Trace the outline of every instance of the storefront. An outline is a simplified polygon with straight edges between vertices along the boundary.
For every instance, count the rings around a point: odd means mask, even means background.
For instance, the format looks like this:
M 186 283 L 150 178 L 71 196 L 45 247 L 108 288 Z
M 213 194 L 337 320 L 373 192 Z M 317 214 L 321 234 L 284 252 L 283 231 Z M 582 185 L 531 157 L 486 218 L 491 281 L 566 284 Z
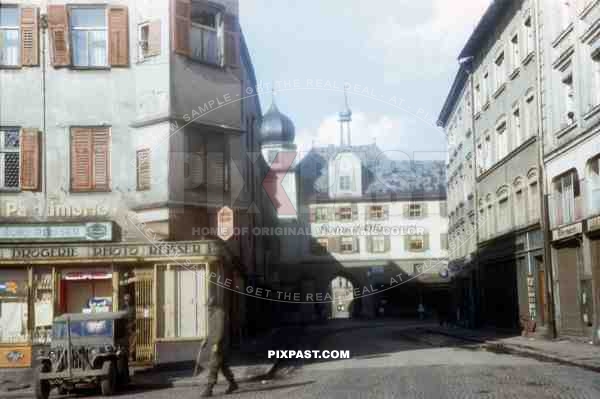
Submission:
M 114 311 L 122 308 L 124 295 L 129 293 L 136 316 L 135 361 L 147 363 L 164 363 L 193 360 L 198 347 L 208 332 L 206 302 L 210 290 L 215 290 L 218 300 L 223 300 L 223 290 L 216 290 L 217 284 L 210 284 L 210 280 L 222 285 L 228 278 L 243 288 L 239 274 L 235 280 L 224 248 L 220 241 L 196 241 L 163 243 L 160 247 L 145 243 L 92 244 L 82 243 L 36 245 L 0 246 L 0 367 L 30 367 L 32 347 L 50 343 L 52 321 L 55 316 L 66 313 Z M 237 302 L 231 306 L 238 316 L 242 312 Z
M 592 278 L 591 287 L 593 291 L 589 296 L 586 296 L 586 303 L 582 305 L 586 308 L 584 309 L 587 314 L 594 315 L 593 325 L 593 339 L 596 344 L 600 344 L 600 216 L 596 216 L 588 219 L 586 222 L 586 231 L 590 250 L 589 255 Z M 591 307 L 595 308 L 595 312 L 589 308 Z
M 581 222 L 554 229 L 552 237 L 552 249 L 555 292 L 555 304 L 558 335 L 586 336 L 591 333 L 593 315 L 591 307 L 591 270 L 584 261 L 582 245 L 583 241 L 583 227 Z

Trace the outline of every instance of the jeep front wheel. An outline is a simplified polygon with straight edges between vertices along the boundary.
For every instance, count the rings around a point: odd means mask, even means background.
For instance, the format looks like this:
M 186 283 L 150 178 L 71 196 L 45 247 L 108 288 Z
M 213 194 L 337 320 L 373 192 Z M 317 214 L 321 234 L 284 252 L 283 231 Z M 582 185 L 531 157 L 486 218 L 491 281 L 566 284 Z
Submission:
M 46 371 L 45 365 L 39 365 L 36 371 L 36 378 L 34 390 L 36 399 L 48 399 L 51 390 L 51 386 L 48 380 L 44 380 L 40 378 L 40 374 Z
M 108 371 L 107 375 L 103 377 L 100 383 L 101 392 L 103 396 L 110 396 L 114 394 L 116 389 L 117 381 L 117 371 L 116 364 L 114 360 L 109 361 Z

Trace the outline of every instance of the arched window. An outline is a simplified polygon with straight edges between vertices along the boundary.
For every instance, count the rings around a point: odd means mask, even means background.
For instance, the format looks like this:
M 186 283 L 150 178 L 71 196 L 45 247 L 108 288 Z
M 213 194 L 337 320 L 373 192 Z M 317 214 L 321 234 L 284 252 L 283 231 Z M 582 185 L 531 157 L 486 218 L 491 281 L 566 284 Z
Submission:
M 519 177 L 513 182 L 514 202 L 514 220 L 515 226 L 521 226 L 526 224 L 527 220 L 527 210 L 526 189 L 523 177 Z
M 538 180 L 538 174 L 536 168 L 531 168 L 527 174 L 528 182 L 528 190 L 527 195 L 528 207 L 527 205 L 528 213 L 528 219 L 529 223 L 533 223 L 539 221 L 541 216 L 540 209 L 541 206 L 540 201 L 540 186 Z
M 512 226 L 511 214 L 510 205 L 510 191 L 508 187 L 505 186 L 500 188 L 497 192 L 497 200 L 498 204 L 497 213 L 497 231 L 502 232 L 509 230 Z
M 536 135 L 536 117 L 537 115 L 536 110 L 535 93 L 533 88 L 529 88 L 525 94 L 524 111 L 524 129 L 522 137 L 526 141 L 528 138 Z

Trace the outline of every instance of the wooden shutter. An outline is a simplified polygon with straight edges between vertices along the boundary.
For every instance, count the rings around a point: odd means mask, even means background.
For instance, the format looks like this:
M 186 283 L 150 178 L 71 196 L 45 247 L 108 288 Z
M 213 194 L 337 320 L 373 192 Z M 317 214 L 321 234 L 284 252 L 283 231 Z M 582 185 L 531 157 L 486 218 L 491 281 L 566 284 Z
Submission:
M 49 35 L 51 51 L 51 61 L 53 66 L 57 67 L 68 66 L 71 64 L 69 47 L 69 29 L 67 9 L 65 5 L 48 5 L 48 15 Z
M 92 128 L 92 146 L 93 150 L 92 171 L 92 188 L 96 191 L 110 191 L 110 132 L 109 128 Z
M 148 40 L 147 49 L 144 56 L 157 56 L 161 54 L 162 42 L 162 33 L 161 20 L 151 21 L 148 25 Z
M 40 162 L 41 158 L 40 145 L 40 132 L 36 129 L 22 129 L 20 137 L 20 189 L 27 191 L 40 191 Z
M 151 150 L 148 148 L 137 151 L 136 155 L 137 165 L 136 171 L 137 179 L 137 190 L 149 190 L 151 187 Z
M 38 9 L 34 7 L 23 7 L 21 10 L 21 32 L 22 36 L 21 41 L 21 62 L 23 66 L 35 66 L 39 65 L 39 39 L 38 16 Z
M 239 29 L 236 16 L 232 14 L 225 14 L 224 18 L 225 40 L 225 64 L 230 67 L 235 68 L 240 67 L 240 47 L 241 37 L 239 33 Z
M 109 8 L 108 13 L 109 52 L 109 60 L 111 66 L 129 66 L 129 35 L 128 8 L 123 6 Z
M 73 128 L 71 131 L 71 191 L 78 192 L 90 191 L 92 188 L 92 154 L 92 142 L 91 129 L 87 128 Z
M 174 49 L 175 53 L 187 56 L 190 56 L 191 52 L 190 40 L 191 22 L 191 0 L 174 0 L 174 15 L 175 15 L 173 27 L 173 33 Z

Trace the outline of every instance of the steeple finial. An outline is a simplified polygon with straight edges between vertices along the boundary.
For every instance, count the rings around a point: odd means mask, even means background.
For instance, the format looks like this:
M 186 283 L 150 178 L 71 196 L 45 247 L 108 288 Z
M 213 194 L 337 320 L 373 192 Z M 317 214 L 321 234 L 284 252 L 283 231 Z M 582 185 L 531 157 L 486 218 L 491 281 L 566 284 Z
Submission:
M 346 82 L 344 85 L 344 103 L 345 109 L 339 113 L 340 131 L 340 145 L 344 147 L 344 142 L 346 138 L 346 143 L 349 147 L 351 144 L 351 132 L 350 127 L 352 120 L 352 112 L 349 106 L 349 101 L 347 89 L 348 89 L 348 85 Z

